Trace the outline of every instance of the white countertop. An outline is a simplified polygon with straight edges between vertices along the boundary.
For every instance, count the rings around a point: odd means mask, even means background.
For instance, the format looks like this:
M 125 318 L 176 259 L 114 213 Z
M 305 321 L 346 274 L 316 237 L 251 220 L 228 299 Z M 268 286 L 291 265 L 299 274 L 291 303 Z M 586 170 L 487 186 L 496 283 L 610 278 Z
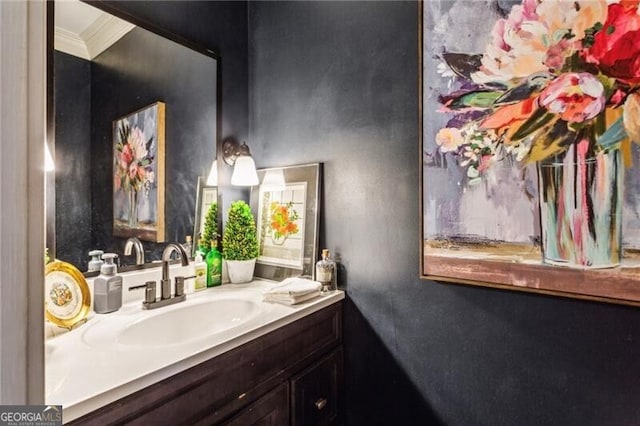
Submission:
M 45 346 L 46 361 L 45 366 L 45 404 L 63 405 L 63 420 L 67 422 L 221 354 L 330 305 L 344 299 L 344 291 L 334 291 L 299 305 L 289 306 L 262 302 L 264 293 L 276 283 L 257 280 L 247 284 L 228 284 L 187 295 L 187 301 L 170 306 L 147 311 L 142 309 L 141 300 L 127 303 L 117 312 L 103 315 L 93 314 L 86 323 L 69 332 L 48 340 Z M 157 347 L 126 346 L 118 344 L 108 331 L 172 310 L 216 300 L 227 299 L 252 301 L 258 304 L 258 311 L 245 322 L 231 329 L 178 344 Z M 206 324 L 193 324 L 193 327 L 208 327 Z

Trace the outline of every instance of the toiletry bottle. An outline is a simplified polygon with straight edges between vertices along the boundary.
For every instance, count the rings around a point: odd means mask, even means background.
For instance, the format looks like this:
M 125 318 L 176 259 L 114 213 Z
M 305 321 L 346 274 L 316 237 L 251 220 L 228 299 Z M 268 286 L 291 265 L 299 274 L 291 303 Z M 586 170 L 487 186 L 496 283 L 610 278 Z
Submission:
M 122 305 L 122 277 L 116 274 L 117 269 L 114 261 L 117 255 L 112 253 L 107 253 L 102 256 L 104 262 L 100 269 L 100 275 L 94 281 L 94 309 L 96 313 L 107 313 L 117 311 Z
M 183 247 L 189 258 L 189 259 L 193 259 L 194 254 L 193 253 L 193 246 L 192 237 L 188 234 L 185 238 L 185 243 L 183 243 Z
M 194 272 L 195 276 L 194 283 L 194 290 L 197 291 L 202 290 L 207 288 L 207 265 L 205 261 L 204 261 L 200 252 L 197 252 L 194 263 Z
M 100 271 L 100 269 L 103 263 L 104 263 L 101 258 L 104 252 L 101 250 L 93 250 L 88 253 L 90 257 L 92 257 L 88 264 L 88 272 L 96 271 Z
M 322 254 L 322 259 L 316 263 L 316 274 L 315 279 L 322 284 L 322 291 L 324 292 L 334 290 L 336 289 L 336 264 L 330 257 L 328 249 L 323 249 Z
M 217 249 L 217 241 L 212 241 L 211 245 L 211 249 L 206 257 L 207 269 L 207 287 L 211 287 L 221 285 L 222 279 L 222 257 L 221 253 Z

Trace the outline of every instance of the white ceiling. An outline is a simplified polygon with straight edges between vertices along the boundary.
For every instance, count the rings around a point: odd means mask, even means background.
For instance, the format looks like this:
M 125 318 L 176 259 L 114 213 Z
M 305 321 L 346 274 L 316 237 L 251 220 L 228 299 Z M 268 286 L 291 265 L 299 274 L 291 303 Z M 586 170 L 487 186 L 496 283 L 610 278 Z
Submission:
M 55 49 L 87 60 L 92 60 L 136 26 L 113 16 L 78 0 L 57 0 L 55 4 L 55 34 L 54 43 Z

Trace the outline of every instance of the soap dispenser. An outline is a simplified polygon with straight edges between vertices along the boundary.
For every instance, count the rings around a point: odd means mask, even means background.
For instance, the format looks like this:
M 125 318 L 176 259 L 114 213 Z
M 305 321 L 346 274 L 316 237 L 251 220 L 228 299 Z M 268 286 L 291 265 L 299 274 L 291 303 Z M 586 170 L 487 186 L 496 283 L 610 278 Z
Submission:
M 100 275 L 94 281 L 94 309 L 96 313 L 107 313 L 117 311 L 122 305 L 122 277 L 116 274 L 117 268 L 114 262 L 118 255 L 111 253 L 107 253 L 102 256 L 104 262 L 100 269 Z
M 104 263 L 101 258 L 104 252 L 101 250 L 93 250 L 88 253 L 91 258 L 91 259 L 88 263 L 88 272 L 96 271 L 100 271 L 100 269 L 103 263 Z

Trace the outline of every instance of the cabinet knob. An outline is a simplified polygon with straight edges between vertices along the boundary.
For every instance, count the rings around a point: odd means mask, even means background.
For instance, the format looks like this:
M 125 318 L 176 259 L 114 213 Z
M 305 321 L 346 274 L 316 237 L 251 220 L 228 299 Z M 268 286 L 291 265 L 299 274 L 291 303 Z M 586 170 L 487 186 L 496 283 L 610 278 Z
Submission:
M 323 409 L 326 405 L 327 403 L 327 399 L 325 398 L 320 398 L 315 402 L 315 406 L 319 411 Z

